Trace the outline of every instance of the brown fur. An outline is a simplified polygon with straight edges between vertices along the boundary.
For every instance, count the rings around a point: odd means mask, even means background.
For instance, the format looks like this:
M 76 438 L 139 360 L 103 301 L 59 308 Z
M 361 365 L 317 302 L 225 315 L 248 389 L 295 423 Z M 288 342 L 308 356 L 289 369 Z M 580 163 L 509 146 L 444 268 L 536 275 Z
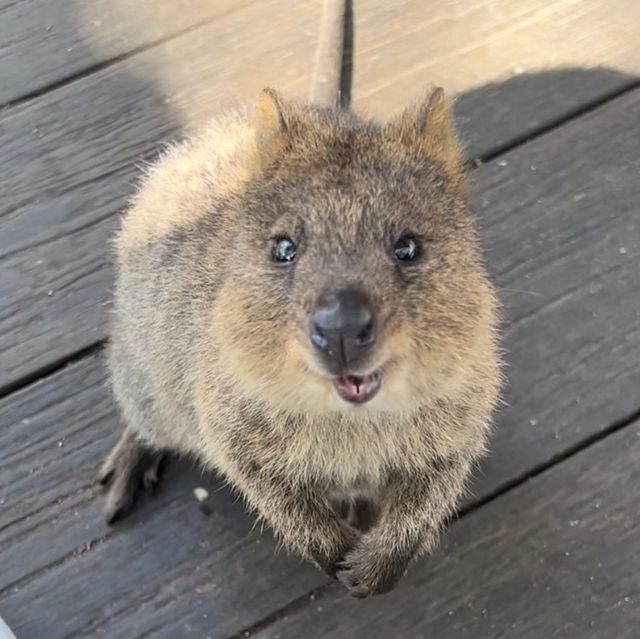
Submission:
M 110 362 L 114 391 L 135 446 L 186 453 L 221 472 L 288 547 L 336 575 L 356 597 L 391 589 L 413 557 L 433 547 L 445 519 L 452 513 L 475 460 L 483 451 L 500 379 L 496 334 L 496 300 L 481 260 L 473 218 L 466 199 L 459 149 L 447 100 L 439 89 L 390 124 L 373 123 L 350 112 L 295 104 L 268 90 L 261 95 L 253 117 L 243 112 L 213 124 L 199 136 L 169 151 L 148 173 L 117 238 L 118 272 Z M 382 367 L 383 383 L 379 394 L 367 405 L 353 406 L 341 399 L 307 338 L 308 316 L 322 291 L 341 285 L 357 285 L 368 293 L 379 320 L 379 338 L 361 372 Z M 358 497 L 371 503 L 377 515 L 364 532 L 341 518 L 333 504 Z M 389 256 L 394 240 L 408 229 L 423 241 L 423 257 L 413 265 L 400 266 Z M 285 234 L 298 241 L 297 263 L 283 268 L 269 260 L 273 238 Z

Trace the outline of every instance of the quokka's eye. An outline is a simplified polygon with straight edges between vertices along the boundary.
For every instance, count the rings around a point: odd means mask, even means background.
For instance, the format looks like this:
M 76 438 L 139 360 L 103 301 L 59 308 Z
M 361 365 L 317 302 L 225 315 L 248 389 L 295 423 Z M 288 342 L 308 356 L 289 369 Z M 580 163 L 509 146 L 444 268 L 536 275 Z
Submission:
M 273 260 L 278 263 L 285 264 L 291 263 L 296 260 L 297 248 L 294 242 L 290 238 L 283 236 L 275 239 L 273 248 L 272 257 Z
M 414 261 L 420 256 L 420 249 L 417 239 L 410 235 L 403 235 L 398 239 L 393 248 L 393 254 L 396 260 L 403 263 Z

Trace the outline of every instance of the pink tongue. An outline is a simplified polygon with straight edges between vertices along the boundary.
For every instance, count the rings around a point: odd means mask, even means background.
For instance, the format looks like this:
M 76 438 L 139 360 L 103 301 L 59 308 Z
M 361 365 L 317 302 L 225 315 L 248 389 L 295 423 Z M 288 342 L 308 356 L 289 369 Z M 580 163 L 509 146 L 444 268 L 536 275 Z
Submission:
M 373 376 L 371 375 L 360 377 L 348 375 L 344 375 L 339 378 L 338 383 L 344 393 L 347 395 L 355 398 L 367 394 L 372 388 L 374 384 Z

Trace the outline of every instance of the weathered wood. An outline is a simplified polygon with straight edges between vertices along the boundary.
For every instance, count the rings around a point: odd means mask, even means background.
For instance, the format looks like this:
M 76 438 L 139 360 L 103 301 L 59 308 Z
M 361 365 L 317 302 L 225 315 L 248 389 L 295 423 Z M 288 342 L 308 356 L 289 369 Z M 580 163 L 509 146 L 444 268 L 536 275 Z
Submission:
M 635 184 L 640 166 L 640 91 L 635 92 L 513 151 L 474 173 L 472 192 L 480 218 L 488 262 L 504 302 L 507 388 L 491 458 L 476 489 L 485 494 L 501 486 L 505 479 L 553 457 L 557 444 L 563 450 L 616 420 L 636 411 L 640 384 L 640 216 L 640 198 Z
M 249 535 L 251 522 L 225 492 L 213 492 L 213 516 L 203 519 L 190 493 L 199 480 L 184 472 L 174 473 L 156 499 L 145 503 L 123 527 L 109 533 L 100 519 L 98 498 L 90 483 L 99 459 L 115 439 L 113 409 L 103 388 L 102 364 L 94 356 L 0 402 L 0 452 L 0 498 L 5 499 L 0 544 L 3 566 L 0 585 L 0 609 L 24 639 L 42 636 L 91 636 L 101 632 L 106 636 L 227 636 L 257 621 L 263 615 L 323 582 L 322 574 L 283 555 L 274 557 L 272 539 Z M 473 190 L 480 213 L 490 263 L 505 298 L 509 385 L 506 408 L 500 414 L 491 454 L 473 493 L 481 499 L 637 410 L 640 348 L 639 282 L 640 242 L 637 193 L 639 91 L 516 150 L 475 172 Z M 487 524 L 500 533 L 503 513 L 492 511 Z M 409 583 L 420 583 L 432 573 L 417 566 Z M 494 551 L 509 557 L 509 537 Z M 562 513 L 555 501 L 548 511 Z M 466 580 L 457 585 L 462 599 Z M 518 499 L 523 510 L 528 500 Z
M 615 11 L 604 0 L 564 0 L 548 2 L 533 0 L 525 4 L 516 0 L 438 0 L 427 5 L 419 0 L 403 0 L 391 3 L 384 0 L 371 0 L 355 4 L 356 82 L 354 100 L 377 114 L 386 114 L 413 98 L 423 83 L 434 83 L 458 93 L 512 76 L 544 70 L 589 69 L 605 65 L 625 73 L 636 74 L 640 71 L 640 51 L 636 42 L 634 25 L 628 21 L 640 15 L 640 8 L 634 0 L 616 1 Z
M 3 79 L 0 89 L 0 104 L 6 104 L 87 71 L 94 67 L 175 36 L 216 18 L 244 8 L 252 0 L 218 0 L 212 3 L 195 0 L 174 0 L 169 3 L 158 0 L 146 0 L 142 2 L 126 2 L 122 0 L 95 0 L 85 3 L 74 0 L 57 0 L 53 2 L 45 0 L 23 0 L 0 6 L 0 75 Z
M 213 478 L 206 478 L 180 464 L 172 463 L 164 486 L 153 499 L 145 499 L 130 519 L 111 529 L 106 526 L 101 511 L 102 502 L 94 479 L 101 460 L 116 440 L 116 414 L 107 389 L 102 358 L 93 356 L 0 401 L 0 499 L 2 518 L 0 522 L 0 612 L 20 639 L 47 637 L 138 636 L 157 626 L 165 630 L 179 625 L 178 637 L 197 636 L 224 638 L 322 581 L 322 575 L 309 566 L 297 566 L 284 554 L 277 554 L 272 538 L 252 530 L 253 520 L 243 514 L 242 505 Z M 192 494 L 197 485 L 209 489 L 212 514 L 205 517 Z M 190 622 L 198 626 L 195 636 L 186 631 Z
M 280 0 L 243 5 L 188 33 L 126 59 L 3 114 L 0 131 L 0 162 L 4 168 L 0 188 L 0 292 L 6 302 L 0 318 L 0 389 L 96 341 L 106 335 L 106 309 L 112 278 L 107 245 L 116 224 L 115 214 L 124 204 L 138 173 L 134 163 L 153 154 L 160 144 L 240 100 L 251 99 L 265 83 L 299 95 L 307 93 L 320 5 L 314 0 L 284 5 Z M 584 1 L 576 12 L 566 0 L 523 4 L 514 0 L 442 3 L 431 3 L 429 16 L 420 0 L 391 3 L 371 0 L 356 7 L 355 104 L 369 112 L 390 114 L 434 81 L 460 91 L 502 78 L 510 73 L 539 69 L 541 50 L 548 66 L 610 64 L 629 72 L 640 68 L 635 40 L 625 37 L 638 6 L 624 2 L 624 11 L 605 11 L 602 2 Z M 484 155 L 630 83 L 631 77 L 616 71 L 563 69 L 532 76 L 525 74 L 465 93 L 458 103 L 459 122 L 471 156 Z M 120 42 L 125 25 L 95 30 L 100 37 Z M 148 15 L 124 2 L 117 16 Z M 598 36 L 585 48 L 581 38 L 597 23 Z M 101 2 L 86 11 L 106 12 L 108 3 Z M 19 3 L 5 10 L 15 11 L 29 3 Z M 491 57 L 482 56 L 491 41 Z
M 0 421 L 2 428 L 0 439 L 0 499 L 1 503 L 0 542 L 3 569 L 0 574 L 0 591 L 24 575 L 30 561 L 39 566 L 54 561 L 90 539 L 86 534 L 98 536 L 94 529 L 85 530 L 90 520 L 80 521 L 80 537 L 75 536 L 72 524 L 74 508 L 92 498 L 96 460 L 107 453 L 116 436 L 113 407 L 106 389 L 105 371 L 95 355 L 73 366 L 59 374 L 0 401 Z M 39 528 L 45 521 L 37 558 L 30 552 L 6 552 L 9 547 L 19 550 L 23 539 Z M 66 535 L 49 537 L 49 525 L 58 518 L 65 520 L 68 527 Z
M 449 533 L 445 547 L 434 556 L 413 567 L 404 583 L 386 597 L 357 602 L 335 588 L 318 600 L 254 636 L 259 639 L 344 639 L 399 639 L 467 637 L 492 639 L 499 637 L 576 639 L 635 638 L 640 624 L 639 585 L 638 574 L 640 558 L 640 509 L 636 495 L 640 484 L 640 424 L 635 423 L 477 511 L 458 523 Z
M 425 80 L 459 91 L 510 75 L 544 68 L 610 66 L 624 72 L 636 73 L 640 62 L 633 32 L 639 9 L 634 0 L 618 0 L 615 12 L 603 0 L 557 1 L 534 0 L 525 6 L 515 0 L 436 0 L 427 7 L 419 0 L 402 0 L 392 3 L 381 0 L 359 0 L 356 9 L 359 80 L 358 101 L 370 104 L 377 113 L 385 113 L 415 95 L 416 84 Z M 122 0 L 95 0 L 90 3 L 61 0 L 52 4 L 43 0 L 19 1 L 1 5 L 0 39 L 3 43 L 0 70 L 4 81 L 0 89 L 0 104 L 12 101 L 164 41 L 218 19 L 228 19 L 225 28 L 243 34 L 258 26 L 244 42 L 250 42 L 258 62 L 262 50 L 278 47 L 283 51 L 286 40 L 295 30 L 304 34 L 307 40 L 318 30 L 319 0 L 298 1 L 301 11 L 291 14 L 292 5 L 281 0 L 227 0 L 211 3 L 183 0 L 167 3 L 151 0 L 133 3 Z M 295 84 L 302 83 L 302 93 L 306 93 L 309 70 L 308 64 Z M 215 39 L 205 53 L 214 53 L 217 46 L 224 57 L 228 54 Z M 299 49 L 307 62 L 313 42 Z M 456 59 L 456 74 L 450 74 L 452 58 Z M 286 74 L 289 70 L 285 64 L 279 70 Z M 260 22 L 267 14 L 272 20 Z

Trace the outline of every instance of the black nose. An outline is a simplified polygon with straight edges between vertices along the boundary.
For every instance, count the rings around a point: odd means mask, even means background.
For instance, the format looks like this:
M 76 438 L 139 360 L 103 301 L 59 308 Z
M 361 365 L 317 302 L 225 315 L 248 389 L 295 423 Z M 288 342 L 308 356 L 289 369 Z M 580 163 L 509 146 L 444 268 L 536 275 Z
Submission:
M 374 316 L 369 299 L 364 292 L 353 288 L 347 288 L 328 293 L 320 297 L 311 319 L 311 341 L 333 364 L 343 368 L 357 362 L 375 342 Z

